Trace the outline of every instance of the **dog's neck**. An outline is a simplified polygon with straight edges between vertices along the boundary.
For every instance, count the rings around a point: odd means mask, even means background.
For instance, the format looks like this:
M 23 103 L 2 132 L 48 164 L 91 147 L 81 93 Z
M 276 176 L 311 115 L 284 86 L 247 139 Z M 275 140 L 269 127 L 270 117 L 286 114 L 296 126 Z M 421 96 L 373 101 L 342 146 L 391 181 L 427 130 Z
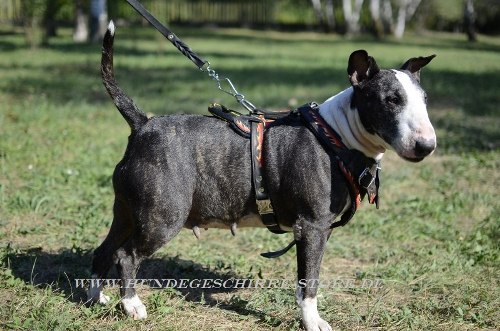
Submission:
M 379 161 L 382 157 L 388 146 L 379 136 L 371 134 L 365 129 L 359 117 L 358 110 L 351 108 L 351 103 L 353 91 L 352 86 L 325 101 L 320 107 L 319 113 L 323 118 L 341 137 L 344 144 L 351 149 L 357 149 L 367 156 Z

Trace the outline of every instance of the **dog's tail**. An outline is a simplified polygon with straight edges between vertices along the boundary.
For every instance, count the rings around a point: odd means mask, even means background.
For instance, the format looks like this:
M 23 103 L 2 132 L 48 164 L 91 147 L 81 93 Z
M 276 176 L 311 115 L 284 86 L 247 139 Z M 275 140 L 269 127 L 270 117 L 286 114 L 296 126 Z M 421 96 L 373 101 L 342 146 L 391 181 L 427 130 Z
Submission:
M 103 40 L 101 64 L 101 71 L 103 83 L 108 93 L 111 97 L 115 105 L 127 122 L 131 128 L 132 132 L 136 131 L 145 124 L 148 120 L 147 116 L 135 105 L 132 99 L 128 97 L 118 85 L 115 79 L 113 69 L 113 45 L 115 30 L 115 25 L 111 20 Z

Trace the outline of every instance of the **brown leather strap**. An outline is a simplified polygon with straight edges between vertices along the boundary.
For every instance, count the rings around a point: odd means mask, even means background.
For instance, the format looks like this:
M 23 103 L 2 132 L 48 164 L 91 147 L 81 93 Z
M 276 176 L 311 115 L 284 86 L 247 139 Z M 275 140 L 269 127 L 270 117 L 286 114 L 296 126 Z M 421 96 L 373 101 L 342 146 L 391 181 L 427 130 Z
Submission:
M 378 209 L 378 191 L 379 183 L 378 174 L 380 169 L 379 165 L 375 160 L 366 157 L 359 151 L 348 149 L 342 141 L 341 137 L 333 130 L 319 114 L 319 107 L 316 103 L 312 102 L 298 108 L 297 112 L 305 124 L 337 161 L 339 167 L 347 181 L 350 195 L 351 207 L 342 216 L 340 220 L 332 224 L 331 228 L 345 225 L 354 215 L 361 202 L 362 194 L 368 193 L 369 203 L 376 203 Z M 353 170 L 353 165 L 362 166 L 360 171 Z
M 264 118 L 259 117 L 251 121 L 251 144 L 252 166 L 252 178 L 254 186 L 256 202 L 262 221 L 269 231 L 278 234 L 287 233 L 281 229 L 276 219 L 272 205 L 267 192 L 263 170 L 264 163 L 263 152 L 263 146 L 265 123 Z

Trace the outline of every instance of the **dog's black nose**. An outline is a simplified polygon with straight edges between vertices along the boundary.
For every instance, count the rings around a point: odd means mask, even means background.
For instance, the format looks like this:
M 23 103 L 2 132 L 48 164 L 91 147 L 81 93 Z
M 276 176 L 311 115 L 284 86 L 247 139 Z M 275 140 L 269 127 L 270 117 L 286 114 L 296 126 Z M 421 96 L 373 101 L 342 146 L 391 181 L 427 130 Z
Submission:
M 414 151 L 416 157 L 422 157 L 422 158 L 428 155 L 433 152 L 436 146 L 436 140 L 434 139 L 424 139 L 420 140 L 417 140 L 415 144 Z

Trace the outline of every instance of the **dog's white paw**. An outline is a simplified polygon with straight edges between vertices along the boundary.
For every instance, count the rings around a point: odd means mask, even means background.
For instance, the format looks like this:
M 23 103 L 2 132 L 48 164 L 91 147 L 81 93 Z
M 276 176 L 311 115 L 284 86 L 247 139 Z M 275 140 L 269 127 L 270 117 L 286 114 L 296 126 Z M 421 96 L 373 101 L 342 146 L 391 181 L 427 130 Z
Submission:
M 320 318 L 318 320 L 318 329 L 316 330 L 323 331 L 332 331 L 332 327 L 327 322 Z
M 331 331 L 333 330 L 331 326 L 324 320 L 318 317 L 315 320 L 311 319 L 307 320 L 303 319 L 303 325 L 306 331 Z
M 332 331 L 331 327 L 325 320 L 321 319 L 317 310 L 317 298 L 305 298 L 300 304 L 303 325 L 306 331 Z
M 147 317 L 147 313 L 146 308 L 141 301 L 137 295 L 134 295 L 134 296 L 130 298 L 126 298 L 122 299 L 122 304 L 123 308 L 128 316 L 132 317 L 135 320 L 139 320 L 146 319 Z
M 110 301 L 110 297 L 106 295 L 101 291 L 99 295 L 99 298 L 97 302 L 100 304 L 104 305 L 108 303 Z
M 110 301 L 110 297 L 104 294 L 100 288 L 91 287 L 87 292 L 87 297 L 89 302 L 92 303 L 98 303 L 104 305 L 108 303 Z

